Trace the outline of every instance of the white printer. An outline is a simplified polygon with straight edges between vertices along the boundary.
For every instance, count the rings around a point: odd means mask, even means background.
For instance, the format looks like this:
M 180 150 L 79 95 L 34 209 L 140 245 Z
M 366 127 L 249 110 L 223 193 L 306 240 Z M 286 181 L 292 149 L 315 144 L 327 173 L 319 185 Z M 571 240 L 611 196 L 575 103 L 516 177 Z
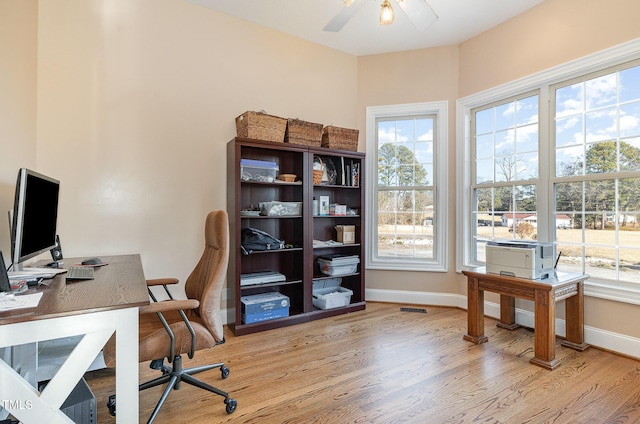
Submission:
M 486 272 L 491 273 L 529 279 L 544 279 L 553 276 L 555 263 L 554 247 L 553 243 L 508 241 L 489 241 L 486 246 Z

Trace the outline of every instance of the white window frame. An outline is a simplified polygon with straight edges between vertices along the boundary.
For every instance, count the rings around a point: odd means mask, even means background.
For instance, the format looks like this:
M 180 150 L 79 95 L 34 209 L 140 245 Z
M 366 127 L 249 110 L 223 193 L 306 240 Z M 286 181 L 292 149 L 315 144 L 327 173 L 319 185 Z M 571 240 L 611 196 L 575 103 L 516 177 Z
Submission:
M 447 168 L 448 162 L 448 101 L 432 102 L 366 107 L 366 176 L 367 180 L 366 197 L 366 226 L 367 230 L 366 245 L 366 269 L 443 272 L 448 271 L 448 256 L 447 252 L 448 228 L 447 224 L 448 210 L 447 206 L 448 178 Z M 413 258 L 399 258 L 377 257 L 375 248 L 377 227 L 377 185 L 378 179 L 376 123 L 377 118 L 418 116 L 420 115 L 436 115 L 435 154 L 434 158 L 435 188 L 434 205 L 438 217 L 434 225 L 434 255 L 433 259 Z
M 482 92 L 458 99 L 456 106 L 456 179 L 457 202 L 456 215 L 456 272 L 484 264 L 472 262 L 472 248 L 473 224 L 472 220 L 473 204 L 470 193 L 472 156 L 471 151 L 470 126 L 472 109 L 529 91 L 540 89 L 540 115 L 549 115 L 549 87 L 558 83 L 634 60 L 640 59 L 640 38 L 585 57 Z M 585 281 L 585 295 L 634 304 L 640 304 L 640 287 L 636 284 L 621 282 L 613 283 L 609 281 L 592 278 Z M 553 201 L 553 194 L 549 188 L 548 180 L 551 170 L 550 165 L 555 163 L 554 154 L 549 143 L 541 143 L 540 162 L 546 164 L 547 172 L 540 171 L 546 180 L 540 183 L 541 190 L 538 194 L 538 211 L 547 210 L 546 222 L 553 222 L 553 208 L 548 207 Z M 550 130 L 548 119 L 541 119 L 539 131 L 541 139 L 549 139 Z M 548 225 L 543 239 L 553 240 L 553 227 Z

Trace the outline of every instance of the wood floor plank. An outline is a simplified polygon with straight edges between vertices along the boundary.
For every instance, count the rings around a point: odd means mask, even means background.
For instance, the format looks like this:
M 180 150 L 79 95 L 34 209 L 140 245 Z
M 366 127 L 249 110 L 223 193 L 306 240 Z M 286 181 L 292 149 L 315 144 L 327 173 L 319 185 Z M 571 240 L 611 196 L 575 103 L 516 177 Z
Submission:
M 368 302 L 366 310 L 290 327 L 236 337 L 226 329 L 227 342 L 185 361 L 185 368 L 223 360 L 231 370 L 229 378 L 222 380 L 217 369 L 197 375 L 201 379 L 231 393 L 238 401 L 237 411 L 228 416 L 220 397 L 186 385 L 171 394 L 156 420 L 158 424 L 175 422 L 196 424 L 223 423 L 415 423 L 640 423 L 640 361 L 592 348 L 580 353 L 556 343 L 556 355 L 563 365 L 552 372 L 528 363 L 533 356 L 533 331 L 522 328 L 511 331 L 496 327 L 496 320 L 485 318 L 485 334 L 490 338 L 486 344 L 476 345 L 463 340 L 467 323 L 466 311 L 453 308 L 426 306 L 427 313 L 403 312 L 400 308 L 407 305 Z M 104 406 L 114 387 L 113 370 L 100 370 L 87 374 L 86 378 L 98 401 L 98 424 L 114 423 Z M 145 422 L 163 389 L 158 387 L 140 393 L 140 421 Z M 145 381 L 156 376 L 157 371 L 140 364 L 140 380 Z

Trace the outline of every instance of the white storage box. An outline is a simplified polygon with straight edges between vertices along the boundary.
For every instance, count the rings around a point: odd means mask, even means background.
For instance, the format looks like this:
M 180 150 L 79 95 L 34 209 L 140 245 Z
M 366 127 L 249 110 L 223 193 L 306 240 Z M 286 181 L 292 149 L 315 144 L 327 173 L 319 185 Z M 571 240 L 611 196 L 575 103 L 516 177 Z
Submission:
M 314 280 L 313 285 L 313 305 L 320 309 L 332 309 L 349 305 L 353 291 L 349 289 L 340 286 L 342 278 L 333 278 L 331 279 Z
M 274 162 L 246 159 L 240 159 L 241 175 L 241 180 L 247 181 L 268 182 L 274 182 L 277 176 L 279 169 L 278 165 Z
M 296 216 L 301 215 L 302 202 L 290 202 L 273 201 L 269 202 L 259 202 L 260 214 L 264 216 Z
M 359 256 L 342 256 L 338 255 L 332 258 L 324 257 L 319 257 L 318 260 L 320 271 L 324 274 L 332 276 L 336 276 L 352 274 L 356 272 L 359 261 Z

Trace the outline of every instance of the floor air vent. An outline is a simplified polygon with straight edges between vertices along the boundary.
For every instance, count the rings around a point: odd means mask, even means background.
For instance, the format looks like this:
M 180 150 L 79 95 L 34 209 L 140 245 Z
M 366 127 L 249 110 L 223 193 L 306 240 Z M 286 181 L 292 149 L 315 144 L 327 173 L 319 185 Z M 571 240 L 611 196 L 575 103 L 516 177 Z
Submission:
M 410 312 L 423 313 L 427 313 L 426 309 L 422 308 L 400 307 L 402 308 L 399 309 L 403 312 Z

